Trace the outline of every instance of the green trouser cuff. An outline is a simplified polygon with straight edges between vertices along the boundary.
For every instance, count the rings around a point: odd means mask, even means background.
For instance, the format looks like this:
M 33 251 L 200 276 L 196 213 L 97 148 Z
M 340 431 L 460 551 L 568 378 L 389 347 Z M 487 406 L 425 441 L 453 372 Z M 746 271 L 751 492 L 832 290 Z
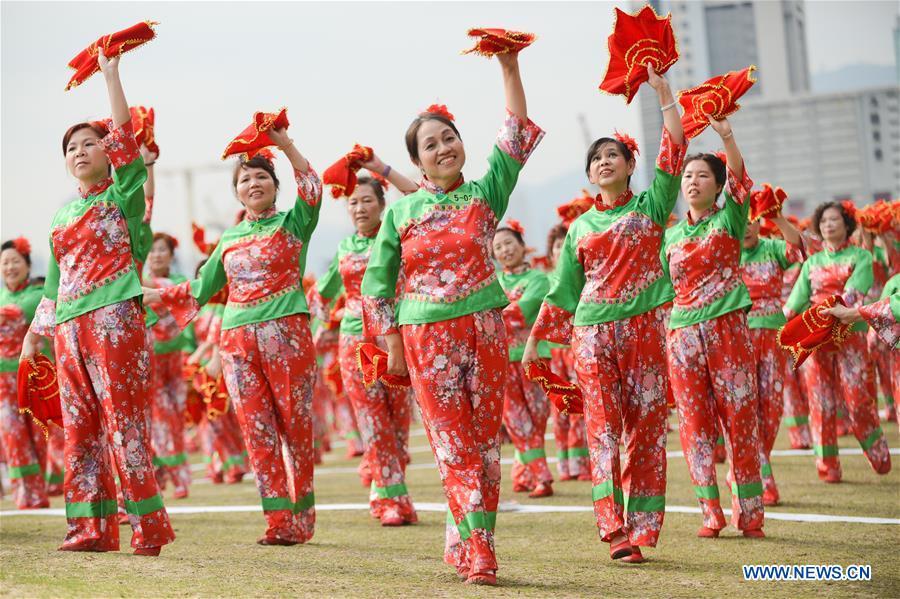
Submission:
M 820 445 L 813 445 L 813 451 L 816 456 L 821 458 L 828 457 L 834 457 L 839 455 L 838 446 L 834 445 L 828 445 L 824 446 Z
M 44 477 L 45 481 L 49 484 L 60 484 L 64 483 L 64 472 L 53 473 L 49 472 L 45 472 Z
M 766 477 L 772 477 L 772 472 L 771 465 L 772 464 L 768 463 L 767 464 L 763 464 L 761 467 L 761 476 L 765 478 Z
M 66 514 L 66 518 L 99 518 L 116 515 L 118 514 L 118 507 L 116 499 L 112 499 L 95 502 L 74 502 L 65 504 Z
M 344 438 L 346 439 L 344 440 L 359 439 L 360 435 L 358 431 L 349 431 L 351 432 L 346 433 Z
M 732 494 L 741 499 L 746 499 L 754 497 L 761 496 L 763 492 L 763 486 L 761 481 L 749 483 L 740 485 L 734 482 L 731 484 Z
M 559 449 L 561 450 L 557 450 L 557 458 L 560 460 L 567 460 L 569 457 L 569 450 L 565 449 Z
M 321 447 L 321 442 L 320 440 L 316 440 L 313 442 L 313 446 L 316 450 L 317 449 Z
M 125 509 L 128 514 L 139 516 L 143 516 L 159 510 L 164 509 L 163 498 L 158 494 L 144 500 L 136 501 L 125 500 Z
M 569 449 L 569 458 L 582 457 L 589 457 L 590 453 L 588 447 L 574 447 Z
M 624 503 L 625 511 L 629 513 L 642 512 L 663 512 L 665 509 L 665 495 L 660 496 L 626 496 Z
M 517 449 L 514 453 L 514 458 L 522 464 L 526 465 L 535 460 L 541 458 L 545 458 L 546 454 L 544 448 L 527 449 L 525 452 L 519 452 Z
M 159 467 L 175 467 L 187 463 L 187 455 L 183 453 L 167 456 L 157 456 L 153 457 L 152 462 L 153 465 Z
M 389 499 L 409 494 L 407 488 L 404 483 L 395 484 L 384 487 L 378 487 L 373 480 L 371 484 L 371 489 L 372 493 L 376 494 L 379 499 Z
M 8 471 L 8 475 L 11 480 L 18 479 L 33 475 L 41 475 L 41 470 L 40 465 L 36 463 L 15 467 L 10 467 Z
M 808 425 L 809 421 L 809 416 L 796 416 L 794 417 L 784 417 L 783 422 L 784 426 L 793 427 L 805 425 Z
M 615 503 L 617 503 L 624 506 L 624 497 L 621 489 L 614 487 L 612 479 L 611 479 L 592 487 L 592 501 L 595 502 L 608 497 L 612 495 Z
M 724 436 L 722 436 L 720 435 L 716 440 L 716 445 L 723 446 L 724 446 L 725 442 Z
M 244 457 L 241 453 L 230 457 L 223 462 L 223 468 L 226 469 L 239 464 L 244 461 Z
M 314 493 L 311 492 L 296 502 L 292 502 L 288 497 L 261 498 L 263 511 L 271 511 L 288 510 L 295 514 L 301 511 L 306 510 L 314 506 L 315 502 Z
M 882 397 L 885 404 L 886 405 L 890 406 L 894 405 L 895 401 L 893 396 L 891 395 L 886 395 Z
M 465 541 L 471 536 L 471 531 L 478 529 L 483 529 L 489 531 L 494 531 L 496 523 L 496 512 L 472 512 L 465 515 L 461 522 L 457 526 L 461 539 Z
M 694 485 L 694 491 L 695 495 L 698 499 L 717 500 L 720 498 L 718 486 L 714 485 L 702 486 Z
M 879 425 L 868 435 L 866 439 L 860 442 L 863 451 L 867 451 L 883 436 L 883 432 L 880 425 Z

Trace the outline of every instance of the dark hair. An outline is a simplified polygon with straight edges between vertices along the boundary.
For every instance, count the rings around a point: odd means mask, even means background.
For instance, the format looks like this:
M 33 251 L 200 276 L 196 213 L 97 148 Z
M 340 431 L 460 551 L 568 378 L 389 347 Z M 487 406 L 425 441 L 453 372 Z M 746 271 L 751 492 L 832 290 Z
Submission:
M 174 254 L 175 246 L 176 242 L 174 238 L 170 235 L 166 233 L 161 232 L 157 232 L 153 234 L 152 242 L 155 244 L 158 240 L 163 240 L 169 249 L 170 253 Z
M 372 189 L 378 201 L 379 205 L 384 206 L 385 204 L 385 192 L 381 182 L 374 178 L 366 175 L 363 175 L 358 178 L 357 186 L 365 185 L 369 185 Z
M 844 222 L 846 229 L 847 239 L 852 235 L 856 228 L 856 220 L 846 209 L 840 202 L 828 201 L 819 205 L 815 210 L 812 219 L 812 228 L 814 233 L 821 238 L 820 223 L 824 213 L 828 209 L 833 208 L 838 210 Z
M 208 259 L 209 258 L 202 258 L 198 263 L 195 270 L 195 277 L 199 277 L 200 271 L 203 266 L 207 263 Z
M 10 249 L 14 250 L 22 255 L 27 264 L 30 269 L 31 266 L 31 261 L 30 254 L 21 254 L 16 246 L 14 240 L 7 240 L 0 245 L 0 252 Z
M 238 161 L 235 165 L 233 173 L 233 187 L 236 190 L 238 179 L 241 171 L 245 169 L 256 168 L 266 171 L 274 180 L 276 195 L 278 191 L 280 183 L 274 169 L 274 165 L 263 156 L 257 155 L 246 161 Z
M 609 137 L 603 137 L 594 141 L 588 149 L 585 162 L 585 172 L 588 177 L 590 176 L 590 168 L 593 157 L 600 149 L 604 145 L 608 143 L 613 143 L 617 149 L 626 159 L 626 163 L 635 159 L 633 152 L 618 139 Z M 627 185 L 630 186 L 631 174 L 627 179 Z
M 552 227 L 548 233 L 547 240 L 547 247 L 546 256 L 550 258 L 554 244 L 557 239 L 563 239 L 567 236 L 568 227 L 562 223 L 558 223 Z
M 462 138 L 454 122 L 442 115 L 431 113 L 424 113 L 415 118 L 408 128 L 405 137 L 406 146 L 410 157 L 414 163 L 419 163 L 418 142 L 417 138 L 419 129 L 424 122 L 431 120 L 436 120 L 450 127 L 456 136 L 461 140 Z
M 495 233 L 496 237 L 496 234 L 504 231 L 509 233 L 513 235 L 516 240 L 522 245 L 524 246 L 525 244 L 522 234 L 506 226 L 501 226 L 496 228 Z
M 101 139 L 105 137 L 108 133 L 105 127 L 101 126 L 101 124 L 93 122 L 81 122 L 70 127 L 64 134 L 62 142 L 62 151 L 64 158 L 67 153 L 67 147 L 72 136 L 77 132 L 84 129 L 89 129 L 97 135 Z M 112 164 L 107 164 L 107 176 L 111 173 Z
M 707 163 L 714 176 L 717 185 L 724 187 L 727 179 L 726 164 L 716 154 L 708 153 L 696 153 L 686 157 L 684 163 L 685 169 L 689 163 L 696 160 L 702 160 Z

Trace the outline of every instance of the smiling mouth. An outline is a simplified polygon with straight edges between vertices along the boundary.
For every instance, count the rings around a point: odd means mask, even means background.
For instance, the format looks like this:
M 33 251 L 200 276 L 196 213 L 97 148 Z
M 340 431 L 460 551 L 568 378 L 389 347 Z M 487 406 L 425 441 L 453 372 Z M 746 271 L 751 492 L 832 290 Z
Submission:
M 456 160 L 456 156 L 449 156 L 451 157 L 446 157 L 441 159 L 436 163 L 440 166 L 446 166 Z
M 599 176 L 601 177 L 605 177 L 609 176 L 613 174 L 613 171 L 609 169 L 604 169 L 599 172 Z

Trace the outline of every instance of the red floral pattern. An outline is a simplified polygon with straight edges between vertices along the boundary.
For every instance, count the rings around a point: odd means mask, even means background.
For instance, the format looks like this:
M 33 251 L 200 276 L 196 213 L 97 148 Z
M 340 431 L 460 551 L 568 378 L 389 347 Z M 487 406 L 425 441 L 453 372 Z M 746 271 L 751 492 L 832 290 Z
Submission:
M 672 245 L 668 249 L 670 272 L 676 295 L 674 302 L 678 308 L 686 310 L 696 310 L 711 304 L 742 284 L 739 267 L 741 251 L 741 242 L 724 229 L 714 229 L 708 235 L 701 237 L 688 237 L 680 243 Z
M 895 319 L 890 306 L 890 296 L 879 301 L 859 308 L 860 314 L 863 318 L 890 348 L 896 348 L 900 340 L 900 324 Z

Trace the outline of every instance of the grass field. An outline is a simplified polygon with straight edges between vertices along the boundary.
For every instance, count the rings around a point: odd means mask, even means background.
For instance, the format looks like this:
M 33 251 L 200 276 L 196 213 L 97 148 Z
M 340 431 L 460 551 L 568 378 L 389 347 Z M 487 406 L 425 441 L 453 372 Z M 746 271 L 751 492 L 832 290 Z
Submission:
M 650 561 L 637 567 L 610 561 L 607 546 L 599 542 L 590 511 L 559 513 L 500 513 L 497 530 L 500 587 L 474 588 L 460 583 L 451 569 L 442 562 L 445 514 L 437 511 L 421 511 L 419 525 L 384 530 L 364 510 L 319 510 L 315 537 L 307 546 L 261 547 L 253 542 L 265 529 L 261 512 L 171 514 L 178 539 L 157 558 L 134 558 L 128 549 L 129 531 L 123 527 L 122 552 L 102 554 L 56 552 L 66 530 L 63 516 L 3 516 L 0 520 L 0 595 L 13 597 L 162 596 L 519 597 L 657 596 L 668 597 L 900 597 L 900 526 L 889 524 L 798 522 L 767 519 L 765 540 L 749 541 L 729 526 L 716 541 L 695 538 L 702 517 L 694 513 L 668 513 L 658 548 L 645 551 Z M 900 518 L 900 456 L 894 456 L 895 470 L 883 478 L 874 474 L 861 455 L 843 455 L 844 484 L 827 486 L 817 480 L 812 456 L 774 456 L 772 465 L 781 490 L 782 504 L 769 512 Z M 744 582 L 741 564 L 870 564 L 871 582 Z M 367 502 L 367 495 L 351 467 L 357 462 L 342 459 L 342 449 L 329 454 L 316 478 L 317 505 Z M 196 472 L 190 498 L 176 502 L 166 493 L 167 507 L 260 505 L 254 484 L 210 485 Z M 412 436 L 413 468 L 409 471 L 408 484 L 415 502 L 443 502 L 443 493 L 423 435 Z M 504 479 L 500 501 L 526 505 L 590 507 L 589 482 L 556 483 L 554 497 L 538 500 L 512 493 L 508 478 Z M 667 506 L 696 506 L 683 457 L 669 458 Z M 896 425 L 884 424 L 891 447 L 900 447 Z M 719 470 L 724 506 L 730 501 L 724 484 L 724 466 Z M 680 449 L 676 433 L 669 434 L 669 451 Z M 851 438 L 841 438 L 841 448 L 858 448 Z M 1 510 L 15 509 L 8 497 L 0 503 Z M 786 438 L 781 435 L 775 449 L 788 449 Z M 52 507 L 63 507 L 61 498 L 53 498 Z M 504 447 L 504 457 L 511 458 L 511 447 Z

